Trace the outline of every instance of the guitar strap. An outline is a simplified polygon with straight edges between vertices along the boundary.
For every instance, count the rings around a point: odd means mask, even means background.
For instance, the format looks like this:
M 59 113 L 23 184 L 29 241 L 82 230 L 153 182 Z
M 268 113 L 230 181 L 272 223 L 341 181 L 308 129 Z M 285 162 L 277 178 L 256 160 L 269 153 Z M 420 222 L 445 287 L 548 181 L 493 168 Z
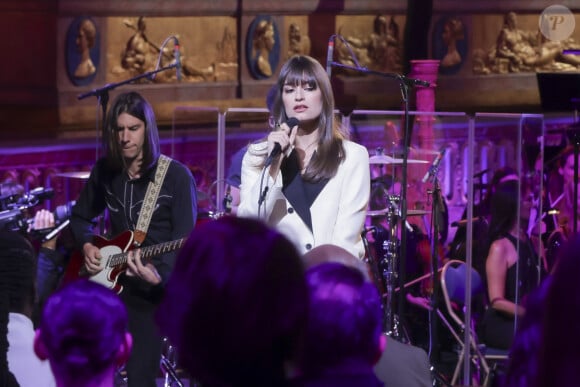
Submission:
M 154 181 L 150 182 L 148 186 L 134 234 L 134 240 L 133 244 L 138 247 L 142 244 L 145 239 L 152 215 L 153 211 L 154 211 L 158 196 L 170 163 L 172 159 L 164 155 L 160 155 L 157 166 Z

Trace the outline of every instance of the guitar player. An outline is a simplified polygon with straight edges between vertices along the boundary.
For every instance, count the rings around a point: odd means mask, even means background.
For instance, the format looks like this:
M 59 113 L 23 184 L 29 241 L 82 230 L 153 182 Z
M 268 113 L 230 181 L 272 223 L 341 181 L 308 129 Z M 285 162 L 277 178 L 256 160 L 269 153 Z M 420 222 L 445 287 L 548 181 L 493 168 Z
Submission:
M 99 282 L 118 291 L 122 289 L 120 295 L 127 307 L 129 318 L 129 328 L 134 340 L 133 350 L 126 366 L 129 387 L 154 387 L 159 368 L 162 344 L 153 319 L 153 314 L 160 300 L 163 288 L 174 266 L 176 250 L 171 241 L 187 238 L 196 223 L 197 211 L 195 181 L 189 169 L 179 162 L 160 155 L 159 135 L 152 106 L 137 92 L 127 92 L 118 96 L 113 103 L 105 121 L 102 137 L 106 155 L 97 161 L 72 211 L 70 226 L 78 248 L 82 253 L 82 270 L 92 278 L 100 278 Z M 92 235 L 95 225 L 93 220 L 102 214 L 107 209 L 112 238 L 106 239 Z M 157 196 L 148 194 L 148 206 L 144 205 L 150 181 L 159 184 Z M 144 239 L 137 250 L 133 240 L 140 240 L 143 233 L 133 233 L 138 229 L 145 232 Z M 150 215 L 150 222 L 145 221 L 145 229 L 140 218 L 141 212 Z M 164 247 L 151 249 L 146 255 L 147 248 L 160 244 Z M 113 263 L 120 260 L 122 264 L 111 270 Z

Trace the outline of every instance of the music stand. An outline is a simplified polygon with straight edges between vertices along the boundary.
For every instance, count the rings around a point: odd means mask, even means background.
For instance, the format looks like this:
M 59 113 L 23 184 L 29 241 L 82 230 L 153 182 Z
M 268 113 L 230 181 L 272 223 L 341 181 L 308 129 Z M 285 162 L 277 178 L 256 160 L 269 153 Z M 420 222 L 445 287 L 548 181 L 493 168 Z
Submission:
M 542 111 L 565 112 L 574 111 L 577 107 L 574 100 L 580 98 L 580 73 L 560 73 L 538 72 L 536 75 Z

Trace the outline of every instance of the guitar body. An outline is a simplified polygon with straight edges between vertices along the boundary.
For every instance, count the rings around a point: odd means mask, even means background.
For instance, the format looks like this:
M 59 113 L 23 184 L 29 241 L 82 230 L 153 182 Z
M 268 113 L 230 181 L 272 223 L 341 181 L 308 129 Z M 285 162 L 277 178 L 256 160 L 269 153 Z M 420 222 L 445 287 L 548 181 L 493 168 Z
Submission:
M 98 236 L 94 236 L 93 244 L 99 248 L 102 258 L 100 263 L 102 270 L 96 274 L 91 276 L 86 270 L 84 263 L 84 254 L 81 252 L 76 252 L 72 255 L 68 266 L 63 278 L 63 285 L 79 278 L 88 278 L 118 293 L 123 290 L 122 286 L 117 283 L 118 277 L 126 268 L 126 264 L 111 265 L 111 261 L 114 257 L 126 252 L 131 249 L 134 238 L 133 232 L 129 231 L 125 231 L 111 240 Z

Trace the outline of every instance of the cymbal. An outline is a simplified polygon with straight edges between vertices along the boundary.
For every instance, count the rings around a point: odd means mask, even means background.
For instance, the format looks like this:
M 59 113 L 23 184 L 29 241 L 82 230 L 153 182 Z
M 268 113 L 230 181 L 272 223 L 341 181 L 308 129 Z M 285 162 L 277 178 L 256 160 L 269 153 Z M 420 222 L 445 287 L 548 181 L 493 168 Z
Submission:
M 369 159 L 369 163 L 372 164 L 403 164 L 403 159 L 395 158 L 391 157 L 387 155 L 374 155 L 376 156 L 371 156 Z M 412 159 L 407 159 L 407 163 L 410 164 L 427 164 L 428 162 L 429 161 Z
M 72 172 L 66 172 L 55 174 L 55 176 L 57 176 L 67 178 L 78 179 L 85 180 L 89 178 L 90 174 L 90 172 L 86 171 L 76 171 Z

